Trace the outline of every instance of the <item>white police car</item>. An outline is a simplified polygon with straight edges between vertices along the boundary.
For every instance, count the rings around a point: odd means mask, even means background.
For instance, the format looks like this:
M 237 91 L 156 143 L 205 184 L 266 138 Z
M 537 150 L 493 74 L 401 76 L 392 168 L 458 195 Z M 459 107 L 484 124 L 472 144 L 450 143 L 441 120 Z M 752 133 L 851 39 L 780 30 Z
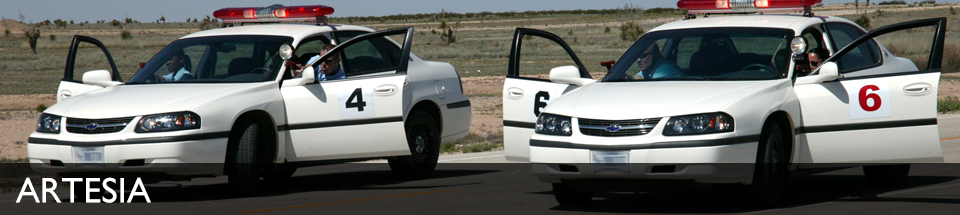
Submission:
M 761 204 L 772 205 L 780 200 L 788 173 L 820 167 L 862 166 L 868 181 L 880 185 L 897 185 L 905 179 L 910 166 L 897 164 L 919 162 L 942 162 L 936 115 L 936 104 L 946 22 L 944 18 L 921 20 L 892 25 L 867 32 L 849 20 L 836 17 L 814 16 L 808 9 L 819 1 L 793 1 L 759 0 L 744 4 L 731 0 L 682 0 L 677 4 L 692 13 L 751 12 L 777 10 L 805 10 L 804 15 L 752 15 L 695 17 L 668 23 L 651 30 L 634 43 L 599 82 L 593 80 L 573 53 L 560 38 L 547 32 L 531 29 L 516 29 L 503 93 L 505 150 L 507 159 L 532 162 L 533 173 L 540 181 L 552 183 L 556 199 L 562 204 L 581 204 L 589 202 L 595 191 L 646 191 L 670 185 L 733 184 L 749 185 Z M 921 70 L 908 59 L 894 56 L 873 38 L 887 33 L 932 25 L 936 30 L 926 71 Z M 553 68 L 547 80 L 520 73 L 523 41 L 537 37 L 552 40 L 565 48 L 576 65 Z M 796 71 L 793 57 L 817 48 L 828 50 L 831 56 L 810 75 L 801 75 Z
M 271 24 L 228 27 L 203 31 L 185 36 L 173 42 L 158 53 L 126 82 L 122 80 L 107 49 L 97 40 L 83 36 L 74 37 L 63 80 L 58 90 L 58 103 L 45 110 L 38 121 L 37 131 L 30 135 L 28 145 L 29 159 L 36 171 L 69 175 L 111 172 L 153 174 L 156 179 L 179 179 L 203 176 L 229 175 L 230 184 L 239 185 L 239 192 L 255 192 L 259 178 L 283 178 L 291 176 L 298 166 L 387 158 L 393 172 L 404 179 L 426 177 L 435 169 L 440 145 L 457 140 L 468 133 L 471 116 L 470 101 L 463 93 L 459 76 L 451 64 L 425 61 L 410 53 L 413 28 L 378 31 L 358 26 L 327 24 L 325 16 L 333 13 L 333 8 L 326 6 L 273 6 L 261 8 L 224 8 L 213 14 L 228 24 L 306 20 L 318 20 L 317 24 Z M 312 56 L 318 55 L 326 44 L 338 45 L 329 52 L 339 55 L 346 79 L 316 82 L 313 67 L 304 70 L 302 76 L 291 77 L 285 61 L 304 63 Z M 74 65 L 80 63 L 76 53 L 81 49 L 102 51 L 108 58 L 110 69 L 85 72 L 81 79 L 75 74 Z M 335 61 L 335 54 L 326 54 L 312 64 Z M 387 36 L 406 36 L 402 45 Z M 234 165 L 243 163 L 270 164 L 266 165 Z

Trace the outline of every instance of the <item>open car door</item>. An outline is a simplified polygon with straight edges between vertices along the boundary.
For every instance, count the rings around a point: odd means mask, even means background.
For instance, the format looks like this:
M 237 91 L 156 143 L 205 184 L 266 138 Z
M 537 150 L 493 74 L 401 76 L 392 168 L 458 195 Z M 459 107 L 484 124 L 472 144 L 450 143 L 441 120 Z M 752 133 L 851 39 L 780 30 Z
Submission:
M 895 24 L 871 31 L 849 43 L 826 60 L 813 75 L 797 78 L 795 88 L 801 107 L 803 126 L 799 131 L 800 163 L 888 163 L 943 162 L 937 123 L 937 96 L 946 27 L 946 18 L 936 18 Z M 882 74 L 857 75 L 858 68 L 846 70 L 843 65 L 843 58 L 853 52 L 864 55 L 864 45 L 878 36 L 904 30 L 930 26 L 935 27 L 935 34 L 929 56 L 926 70 L 920 70 L 907 59 L 895 57 L 885 51 L 880 54 L 883 58 L 880 65 L 886 72 Z
M 413 33 L 413 28 L 401 28 L 381 31 L 360 35 L 339 44 L 317 60 L 311 66 L 319 68 L 320 64 L 339 54 L 342 61 L 354 61 L 367 64 L 362 66 L 372 71 L 347 72 L 344 79 L 296 84 L 302 77 L 284 81 L 281 91 L 287 113 L 287 144 L 286 157 L 288 161 L 340 160 L 345 159 L 412 155 L 407 143 L 404 121 L 403 97 Z M 385 41 L 388 36 L 406 35 L 398 57 L 392 60 L 386 50 L 397 47 Z M 351 64 L 340 64 L 343 71 L 355 71 L 359 65 Z M 373 67 L 369 65 L 383 65 L 383 67 Z M 362 133 L 356 131 L 367 131 Z
M 57 102 L 94 90 L 103 88 L 103 86 L 84 84 L 82 80 L 82 74 L 77 74 L 77 72 L 86 72 L 96 70 L 110 70 L 112 81 L 122 82 L 118 69 L 110 53 L 100 41 L 86 36 L 74 35 L 69 51 L 64 72 L 64 76 L 60 83 L 57 92 Z
M 561 62 L 567 62 L 579 68 L 581 78 L 590 78 L 589 74 L 572 50 L 561 38 L 554 34 L 536 29 L 517 28 L 512 43 L 507 75 L 505 79 L 503 94 L 503 131 L 506 159 L 512 161 L 529 161 L 529 141 L 534 131 L 536 120 L 542 110 L 552 101 L 561 95 L 570 87 L 576 87 L 569 84 L 554 83 L 550 81 L 548 77 L 551 67 L 544 68 L 540 65 L 530 65 L 530 62 L 541 62 L 556 61 L 558 57 Z M 523 53 L 523 46 L 525 42 L 532 45 L 528 53 Z M 521 59 L 521 56 L 530 57 L 525 64 Z M 566 51 L 566 56 L 557 52 Z

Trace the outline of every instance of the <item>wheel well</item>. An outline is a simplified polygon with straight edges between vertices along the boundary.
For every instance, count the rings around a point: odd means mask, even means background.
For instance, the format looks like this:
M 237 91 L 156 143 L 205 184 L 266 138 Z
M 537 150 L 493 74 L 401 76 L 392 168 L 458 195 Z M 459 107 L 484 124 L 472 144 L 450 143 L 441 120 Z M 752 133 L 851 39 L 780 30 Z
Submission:
M 261 110 L 254 110 L 241 114 L 234 122 L 230 132 L 230 138 L 228 143 L 227 154 L 225 159 L 229 159 L 231 154 L 236 151 L 237 141 L 239 141 L 239 137 L 242 136 L 243 128 L 240 128 L 244 122 L 251 121 L 259 125 L 257 147 L 258 161 L 265 163 L 273 163 L 273 162 L 277 155 L 277 139 L 276 126 L 270 114 Z M 225 160 L 225 163 L 232 163 L 228 160 Z
M 782 136 L 782 141 L 786 144 L 784 148 L 789 150 L 787 156 L 788 162 L 791 161 L 793 155 L 794 149 L 794 142 L 795 136 L 794 132 L 792 119 L 790 118 L 789 114 L 783 111 L 778 111 L 771 114 L 767 119 L 764 124 L 765 125 L 768 123 L 777 123 L 780 128 Z
M 439 131 L 442 135 L 443 127 L 443 122 L 441 113 L 439 108 L 437 104 L 429 100 L 423 100 L 414 105 L 410 112 L 406 115 L 408 116 L 416 111 L 421 110 L 426 112 L 433 117 Z

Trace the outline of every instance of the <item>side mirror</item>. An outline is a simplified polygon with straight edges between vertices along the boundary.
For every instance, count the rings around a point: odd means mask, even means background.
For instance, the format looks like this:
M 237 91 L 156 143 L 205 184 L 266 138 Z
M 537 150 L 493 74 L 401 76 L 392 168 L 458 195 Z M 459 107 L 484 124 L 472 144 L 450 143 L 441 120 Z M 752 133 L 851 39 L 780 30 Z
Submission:
M 117 82 L 112 80 L 112 76 L 110 72 L 106 70 L 95 70 L 89 71 L 84 73 L 82 77 L 83 84 L 92 85 L 106 87 L 119 85 L 123 83 Z
M 303 71 L 301 74 L 301 78 L 296 78 L 285 80 L 282 85 L 283 86 L 285 87 L 290 86 L 301 86 L 312 83 L 314 82 L 316 78 L 314 68 L 311 66 L 307 66 Z
M 581 78 L 579 69 L 575 66 L 562 66 L 551 69 L 549 76 L 551 81 L 557 83 L 563 83 L 576 85 L 581 86 L 591 83 L 596 82 L 596 80 L 585 78 Z
M 289 60 L 292 58 L 293 52 L 293 48 L 288 44 L 282 44 L 279 50 L 279 54 L 284 61 Z
M 817 75 L 813 75 L 802 77 L 797 78 L 795 85 L 808 84 L 817 84 L 821 83 L 835 80 L 840 77 L 838 67 L 835 62 L 824 62 L 819 68 Z

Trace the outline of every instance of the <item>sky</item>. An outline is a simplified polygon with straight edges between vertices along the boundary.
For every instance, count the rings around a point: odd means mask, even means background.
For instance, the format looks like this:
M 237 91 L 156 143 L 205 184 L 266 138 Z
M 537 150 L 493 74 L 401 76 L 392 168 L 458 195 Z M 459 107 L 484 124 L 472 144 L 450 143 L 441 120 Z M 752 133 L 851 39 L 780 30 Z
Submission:
M 676 1 L 668 0 L 405 0 L 401 1 L 393 0 L 287 0 L 265 1 L 243 0 L 156 0 L 150 1 L 130 0 L 0 0 L 0 18 L 18 20 L 21 13 L 25 16 L 24 21 L 30 23 L 56 19 L 95 22 L 99 20 L 121 20 L 129 18 L 143 22 L 153 22 L 163 16 L 169 22 L 181 22 L 189 18 L 197 18 L 201 19 L 219 9 L 227 7 L 262 7 L 274 4 L 282 4 L 288 6 L 321 4 L 334 7 L 336 11 L 331 17 L 361 16 L 376 16 L 400 14 L 435 13 L 442 10 L 460 13 L 489 11 L 494 12 L 544 10 L 603 9 L 618 8 L 628 4 L 645 8 L 665 7 L 672 8 L 676 7 Z M 855 0 L 823 0 L 825 4 L 853 2 Z M 936 2 L 956 2 L 960 0 L 939 0 Z M 906 0 L 906 2 L 915 2 L 919 0 Z M 872 0 L 878 2 L 885 0 Z

